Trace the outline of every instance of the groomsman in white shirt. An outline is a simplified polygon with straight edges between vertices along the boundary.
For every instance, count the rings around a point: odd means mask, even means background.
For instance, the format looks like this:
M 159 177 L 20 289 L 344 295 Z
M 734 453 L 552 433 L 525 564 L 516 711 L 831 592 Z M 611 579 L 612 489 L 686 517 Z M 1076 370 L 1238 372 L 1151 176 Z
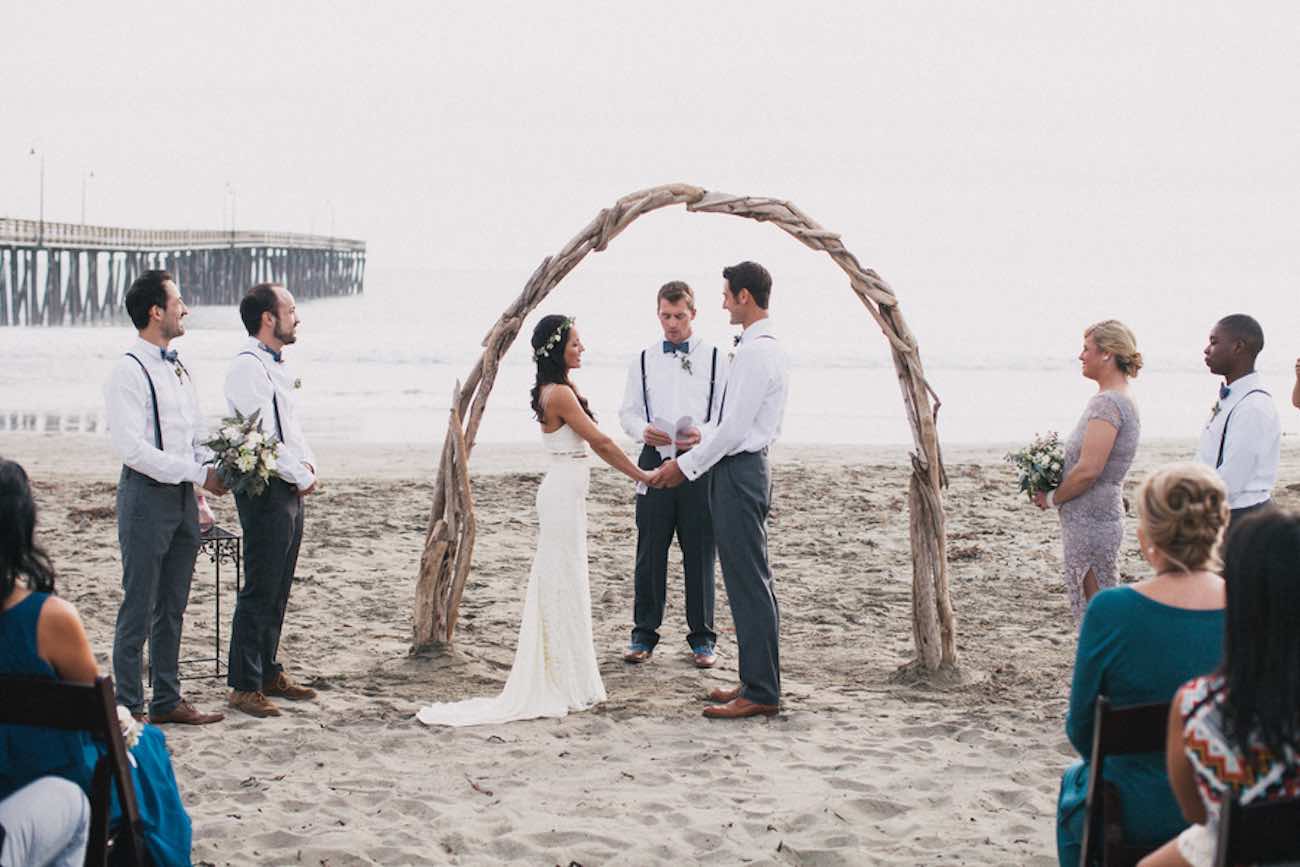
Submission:
M 300 323 L 293 297 L 282 284 L 264 283 L 251 288 L 240 303 L 240 315 L 249 336 L 230 367 L 224 388 L 229 409 L 247 416 L 260 410 L 264 433 L 281 441 L 276 473 L 261 496 L 237 494 L 235 499 L 244 536 L 244 581 L 237 600 L 232 626 L 228 666 L 229 706 L 256 717 L 279 716 L 281 711 L 269 698 L 278 697 L 296 701 L 315 699 L 316 690 L 297 684 L 286 675 L 276 657 L 303 533 L 304 497 L 317 491 L 316 460 L 304 436 L 297 410 L 297 382 L 283 357 L 286 347 L 296 342 L 296 330 Z
M 1264 336 L 1260 324 L 1249 315 L 1235 314 L 1222 319 L 1212 328 L 1204 354 L 1205 362 L 1211 373 L 1223 379 L 1218 398 L 1201 436 L 1197 456 L 1198 461 L 1215 468 L 1227 487 L 1232 521 L 1270 504 L 1272 489 L 1276 481 L 1280 456 L 1280 424 L 1274 401 L 1255 369 L 1256 359 L 1264 346 Z
M 140 337 L 114 366 L 104 391 L 111 448 L 123 463 L 117 491 L 116 508 L 123 572 L 123 599 L 117 615 L 113 648 L 113 672 L 118 701 L 140 720 L 146 715 L 142 675 L 144 641 L 149 641 L 152 678 L 148 718 L 151 723 L 207 724 L 222 720 L 222 713 L 202 713 L 182 697 L 178 663 L 180 640 L 200 539 L 200 514 L 212 521 L 199 488 L 204 487 L 217 494 L 226 492 L 213 468 L 205 467 L 204 424 L 191 374 L 169 343 L 186 332 L 183 320 L 188 312 L 174 278 L 164 269 L 142 272 L 125 295 L 124 305 Z
M 669 460 L 658 469 L 652 485 L 672 487 L 710 472 L 710 505 L 717 547 L 736 631 L 740 685 L 712 690 L 709 697 L 720 704 L 705 707 L 704 716 L 716 718 L 739 718 L 780 712 L 779 613 L 768 556 L 767 527 L 771 494 L 771 478 L 767 452 L 780 433 L 788 392 L 788 359 L 774 333 L 768 313 L 772 277 L 762 265 L 747 261 L 724 269 L 723 305 L 732 324 L 744 327 L 714 422 L 698 446 L 678 460 Z
M 696 314 L 693 291 L 684 281 L 672 281 L 659 288 L 656 313 L 664 336 L 641 351 L 630 365 L 619 419 L 625 432 L 643 446 L 637 465 L 649 471 L 661 465 L 673 446 L 680 455 L 699 442 L 699 425 L 711 424 L 726 381 L 726 362 L 715 347 L 693 335 L 692 324 Z M 714 624 L 715 547 L 706 476 L 671 489 L 647 489 L 636 497 L 637 550 L 634 577 L 634 626 L 624 660 L 630 663 L 648 662 L 657 644 L 666 603 L 668 555 L 674 536 L 678 539 L 683 561 L 688 642 L 695 666 L 708 669 L 716 663 Z M 687 416 L 693 421 L 688 430 L 677 433 L 677 422 Z

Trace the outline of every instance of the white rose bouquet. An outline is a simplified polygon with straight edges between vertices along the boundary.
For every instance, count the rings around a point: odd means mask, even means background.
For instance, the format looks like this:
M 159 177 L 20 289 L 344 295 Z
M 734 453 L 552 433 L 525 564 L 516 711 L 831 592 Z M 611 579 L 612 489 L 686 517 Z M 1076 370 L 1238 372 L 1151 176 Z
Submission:
M 1008 453 L 1004 458 L 1018 470 L 1019 490 L 1032 497 L 1037 493 L 1046 493 L 1058 487 L 1063 477 L 1064 456 L 1063 447 L 1056 432 L 1049 431 L 1045 436 L 1035 436 L 1034 440 L 1025 448 Z
M 264 492 L 270 479 L 279 476 L 276 469 L 280 443 L 275 438 L 264 433 L 259 409 L 246 418 L 237 411 L 234 417 L 224 419 L 217 433 L 204 444 L 214 455 L 212 462 L 223 483 L 232 493 L 259 496 Z

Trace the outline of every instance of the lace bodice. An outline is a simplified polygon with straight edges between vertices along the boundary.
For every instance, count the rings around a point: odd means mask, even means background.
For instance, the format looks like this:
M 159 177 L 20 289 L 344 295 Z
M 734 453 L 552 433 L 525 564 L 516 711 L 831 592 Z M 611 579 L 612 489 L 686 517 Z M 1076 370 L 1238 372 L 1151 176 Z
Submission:
M 566 424 L 554 431 L 542 433 L 543 444 L 551 458 L 555 460 L 585 460 L 589 455 L 586 442 Z

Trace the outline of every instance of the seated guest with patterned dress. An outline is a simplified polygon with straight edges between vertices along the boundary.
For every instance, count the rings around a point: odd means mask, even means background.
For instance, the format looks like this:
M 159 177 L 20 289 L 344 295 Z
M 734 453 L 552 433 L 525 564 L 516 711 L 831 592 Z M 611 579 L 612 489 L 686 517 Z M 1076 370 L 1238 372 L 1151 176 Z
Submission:
M 0 675 L 52 679 L 91 684 L 99 674 L 85 631 L 75 607 L 54 595 L 54 573 L 48 558 L 34 540 L 36 509 L 27 475 L 18 464 L 0 458 Z M 131 770 L 149 852 L 155 867 L 190 864 L 191 822 L 181 802 L 163 735 L 158 728 L 146 724 L 137 743 L 131 750 L 135 765 Z M 63 777 L 89 791 L 94 769 L 103 749 L 85 733 L 5 724 L 0 727 L 0 800 L 45 776 Z M 110 821 L 120 820 L 116 803 Z
M 1230 534 L 1225 557 L 1227 600 L 1223 664 L 1216 673 L 1191 680 L 1178 692 L 1170 712 L 1167 758 L 1171 785 L 1186 818 L 1194 824 L 1142 862 L 1147 867 L 1186 865 L 1210 867 L 1214 862 L 1220 809 L 1228 796 L 1245 805 L 1300 796 L 1300 515 L 1267 509 L 1240 520 Z
M 1086 609 L 1078 644 L 1066 726 L 1068 738 L 1082 757 L 1063 774 L 1057 816 L 1058 855 L 1061 865 L 1077 865 L 1080 855 L 1096 698 L 1104 694 L 1116 707 L 1170 701 L 1178 687 L 1188 679 L 1214 670 L 1220 664 L 1224 629 L 1224 582 L 1215 572 L 1215 553 L 1229 516 L 1226 488 L 1212 469 L 1192 462 L 1163 466 L 1146 479 L 1138 490 L 1138 542 L 1155 575 L 1133 584 L 1101 590 Z M 1166 777 L 1163 755 L 1155 754 L 1110 757 L 1103 776 L 1119 790 L 1125 834 L 1130 844 L 1157 846 L 1186 827 Z

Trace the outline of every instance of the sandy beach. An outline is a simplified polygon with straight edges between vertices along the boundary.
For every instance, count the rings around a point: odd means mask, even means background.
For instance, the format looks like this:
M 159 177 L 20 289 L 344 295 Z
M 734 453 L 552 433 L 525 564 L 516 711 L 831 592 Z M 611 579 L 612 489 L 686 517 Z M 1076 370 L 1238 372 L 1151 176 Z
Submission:
M 408 655 L 413 589 L 429 504 L 433 448 L 334 445 L 320 447 L 323 492 L 308 502 L 307 530 L 281 648 L 290 673 L 321 691 L 317 703 L 283 703 L 284 717 L 260 721 L 234 712 L 217 726 L 166 729 L 180 786 L 194 823 L 194 861 L 209 864 L 739 864 L 1054 864 L 1054 809 L 1059 773 L 1074 755 L 1062 732 L 1075 634 L 1060 576 L 1059 527 L 1016 495 L 1003 447 L 954 449 L 947 453 L 949 553 L 965 684 L 942 689 L 895 683 L 890 677 L 912 655 L 905 449 L 783 446 L 777 451 L 770 547 L 782 613 L 784 712 L 777 718 L 714 723 L 699 716 L 707 688 L 735 681 L 733 628 L 719 573 L 717 616 L 721 661 L 711 673 L 694 670 L 687 655 L 680 586 L 670 597 L 661 646 L 650 665 L 628 667 L 619 658 L 630 628 L 634 536 L 631 486 L 611 469 L 594 467 L 589 507 L 592 604 L 607 704 L 567 718 L 458 730 L 428 730 L 412 718 L 421 703 L 495 693 L 509 670 L 536 526 L 532 499 L 543 468 L 540 449 L 483 447 L 473 455 L 480 532 L 456 647 L 431 657 Z M 105 672 L 121 586 L 113 507 L 117 465 L 101 437 L 5 434 L 0 453 L 24 464 L 36 483 L 42 539 L 58 566 L 61 593 L 78 605 Z M 182 656 L 212 656 L 214 622 L 212 565 L 199 559 Z M 187 669 L 186 692 L 204 710 L 224 706 L 225 680 L 206 679 L 212 664 Z M 1191 454 L 1191 441 L 1144 443 L 1129 488 L 1152 466 Z M 1287 438 L 1277 500 L 1300 507 L 1300 446 Z M 1120 571 L 1143 576 L 1130 517 Z M 223 569 L 223 643 L 233 608 L 233 569 Z M 219 524 L 238 529 L 232 500 L 216 502 Z

